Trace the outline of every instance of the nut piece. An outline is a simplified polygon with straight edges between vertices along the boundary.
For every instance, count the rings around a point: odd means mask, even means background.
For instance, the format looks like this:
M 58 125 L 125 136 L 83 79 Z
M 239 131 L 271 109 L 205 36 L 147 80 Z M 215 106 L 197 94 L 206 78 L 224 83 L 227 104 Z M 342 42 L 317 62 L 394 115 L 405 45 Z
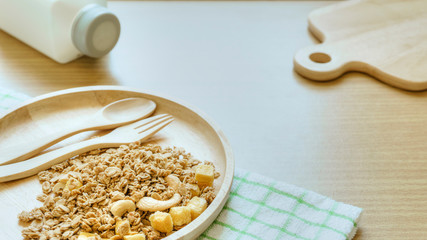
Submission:
M 117 191 L 115 191 L 111 193 L 111 199 L 112 201 L 123 200 L 125 197 L 124 193 Z
M 52 190 L 53 192 L 57 194 L 60 193 L 61 190 L 64 189 L 65 185 L 65 183 L 61 182 L 59 182 L 55 184 Z
M 169 213 L 172 217 L 173 223 L 175 226 L 181 226 L 190 223 L 192 219 L 191 214 L 191 209 L 187 206 L 181 206 L 179 207 L 172 207 L 169 212 Z
M 52 190 L 53 192 L 57 194 L 60 193 L 61 190 L 64 189 L 69 179 L 69 176 L 66 174 L 61 174 L 61 175 L 56 177 L 57 181 L 58 180 L 56 184 L 54 186 Z
M 196 196 L 200 196 L 201 191 L 200 190 L 199 186 L 195 184 L 186 184 L 186 188 L 190 191 L 192 197 Z
M 116 235 L 125 236 L 123 235 L 128 235 L 130 231 L 130 224 L 128 220 L 121 220 L 117 222 L 116 221 L 115 231 Z
M 194 197 L 188 202 L 187 207 L 189 207 L 191 211 L 191 215 L 192 219 L 193 220 L 199 216 L 207 207 L 207 201 L 203 198 L 198 197 Z
M 165 179 L 167 183 L 167 185 L 177 192 L 178 192 L 180 184 L 181 184 L 181 182 L 179 178 L 176 176 L 171 174 L 167 176 L 166 175 Z
M 135 211 L 136 207 L 134 202 L 130 200 L 120 200 L 118 201 L 113 203 L 111 206 L 110 210 L 113 215 L 117 217 L 121 217 L 125 212 L 130 212 Z
M 122 238 L 125 240 L 145 240 L 146 238 L 145 239 L 145 234 L 136 234 L 132 235 L 127 235 Z
M 81 232 L 78 237 L 77 240 L 96 240 L 101 239 L 98 235 L 90 233 L 82 232 Z
M 165 210 L 170 208 L 176 205 L 181 201 L 181 197 L 179 193 L 175 193 L 171 199 L 165 201 L 157 200 L 153 198 L 149 197 L 143 197 L 137 204 L 137 206 L 140 210 L 153 212 Z
M 76 179 L 74 178 L 69 178 L 69 179 L 66 184 L 64 188 L 64 190 L 68 190 L 71 191 L 75 189 L 80 189 L 78 188 L 82 187 L 82 183 Z
M 107 176 L 113 178 L 120 176 L 122 171 L 121 170 L 120 168 L 116 167 L 109 167 L 104 170 L 104 171 L 106 175 Z
M 173 229 L 173 221 L 171 216 L 169 213 L 161 212 L 155 212 L 154 214 L 150 215 L 149 220 L 150 221 L 151 225 L 155 230 L 166 233 L 171 232 Z
M 204 164 L 197 166 L 195 170 L 195 178 L 199 186 L 212 186 L 214 179 L 214 170 L 213 166 Z
M 66 174 L 60 174 L 62 175 L 58 176 L 58 182 L 66 184 L 69 178 L 70 177 Z

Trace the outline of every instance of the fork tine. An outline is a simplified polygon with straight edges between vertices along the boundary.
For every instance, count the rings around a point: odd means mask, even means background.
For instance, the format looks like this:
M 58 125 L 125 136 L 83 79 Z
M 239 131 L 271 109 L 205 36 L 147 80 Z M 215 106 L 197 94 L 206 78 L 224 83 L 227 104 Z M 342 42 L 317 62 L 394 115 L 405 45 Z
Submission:
M 174 118 L 170 115 L 165 115 L 164 117 L 156 119 L 150 122 L 151 123 L 144 124 L 140 126 L 134 128 L 138 133 L 142 133 L 144 131 L 148 130 L 165 121 Z
M 158 115 L 144 119 L 138 121 L 125 126 L 128 128 L 130 127 L 135 129 L 150 123 L 159 119 L 161 119 L 169 116 L 171 115 L 165 114 L 162 114 Z
M 140 141 L 143 141 L 149 138 L 156 133 L 172 122 L 175 119 L 171 118 L 167 118 L 169 119 L 163 120 L 157 123 L 157 125 L 155 125 L 152 127 L 148 129 L 145 129 L 139 132 L 138 134 L 139 134 L 141 138 Z

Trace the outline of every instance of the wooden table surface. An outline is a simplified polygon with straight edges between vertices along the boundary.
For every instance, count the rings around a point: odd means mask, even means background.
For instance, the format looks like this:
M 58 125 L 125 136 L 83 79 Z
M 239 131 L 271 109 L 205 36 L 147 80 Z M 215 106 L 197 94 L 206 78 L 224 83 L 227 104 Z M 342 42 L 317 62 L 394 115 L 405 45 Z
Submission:
M 317 192 L 364 209 L 355 240 L 388 239 L 426 239 L 427 205 L 427 92 L 410 92 L 391 87 L 373 78 L 360 73 L 349 73 L 335 81 L 320 83 L 304 79 L 293 71 L 292 57 L 298 49 L 317 42 L 307 30 L 307 15 L 311 10 L 334 3 L 333 1 L 232 2 L 127 2 L 110 2 L 110 7 L 118 16 L 122 25 L 122 34 L 118 44 L 109 55 L 101 59 L 82 58 L 65 65 L 58 64 L 0 30 L 0 85 L 33 96 L 67 88 L 94 85 L 124 85 L 180 99 L 203 111 L 221 126 L 233 147 L 237 167 L 246 169 Z

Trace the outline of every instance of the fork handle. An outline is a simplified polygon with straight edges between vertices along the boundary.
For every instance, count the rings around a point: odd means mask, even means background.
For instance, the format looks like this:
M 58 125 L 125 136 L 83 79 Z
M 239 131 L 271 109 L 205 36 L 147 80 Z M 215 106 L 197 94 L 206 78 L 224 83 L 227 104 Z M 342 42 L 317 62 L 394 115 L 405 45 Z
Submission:
M 4 182 L 14 180 L 31 176 L 36 174 L 39 172 L 47 169 L 54 165 L 79 154 L 95 149 L 109 147 L 115 147 L 119 145 L 114 143 L 107 143 L 100 139 L 104 137 L 100 137 L 87 140 L 66 146 L 46 153 L 29 159 L 21 162 L 4 165 L 0 166 L 0 182 Z

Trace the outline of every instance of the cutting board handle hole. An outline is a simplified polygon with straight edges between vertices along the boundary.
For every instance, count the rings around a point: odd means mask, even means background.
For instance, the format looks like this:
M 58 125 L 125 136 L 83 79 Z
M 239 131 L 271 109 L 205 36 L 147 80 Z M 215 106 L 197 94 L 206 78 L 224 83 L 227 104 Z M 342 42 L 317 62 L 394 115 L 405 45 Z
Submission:
M 320 63 L 327 63 L 331 61 L 331 57 L 327 54 L 319 52 L 315 52 L 317 53 L 312 53 L 309 57 L 313 62 Z

